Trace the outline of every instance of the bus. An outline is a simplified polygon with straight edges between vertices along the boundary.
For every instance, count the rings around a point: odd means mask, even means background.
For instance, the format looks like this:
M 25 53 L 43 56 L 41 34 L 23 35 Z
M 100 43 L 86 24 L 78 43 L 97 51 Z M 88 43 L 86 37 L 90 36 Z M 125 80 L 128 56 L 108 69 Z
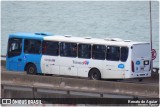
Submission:
M 27 72 L 27 74 L 50 74 L 72 76 L 82 77 L 86 77 L 90 79 L 98 80 L 103 79 L 118 79 L 135 78 L 150 77 L 151 75 L 152 64 L 151 63 L 152 59 L 151 58 L 151 48 L 150 43 L 142 42 L 136 42 L 129 40 L 124 40 L 117 38 L 105 38 L 105 39 L 86 37 L 74 37 L 70 35 L 54 35 L 47 33 L 17 33 L 9 35 L 6 62 L 6 68 L 8 71 Z

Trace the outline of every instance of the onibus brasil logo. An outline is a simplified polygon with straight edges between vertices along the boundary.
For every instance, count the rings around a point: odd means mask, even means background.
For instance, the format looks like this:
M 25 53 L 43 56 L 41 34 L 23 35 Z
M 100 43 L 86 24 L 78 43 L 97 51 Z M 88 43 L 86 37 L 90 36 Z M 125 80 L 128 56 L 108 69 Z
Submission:
M 86 61 L 77 61 L 73 60 L 73 64 L 76 64 L 87 65 L 89 64 L 89 61 L 85 60 Z

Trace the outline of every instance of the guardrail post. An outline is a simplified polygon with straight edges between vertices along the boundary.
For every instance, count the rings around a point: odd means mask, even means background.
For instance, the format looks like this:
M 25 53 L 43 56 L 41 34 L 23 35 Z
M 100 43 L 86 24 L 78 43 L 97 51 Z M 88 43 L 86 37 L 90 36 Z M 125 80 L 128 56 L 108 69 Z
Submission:
M 67 94 L 70 95 L 70 91 L 68 89 Z
M 35 98 L 36 98 L 37 92 L 37 88 L 33 87 L 32 88 L 32 97 Z
M 4 95 L 4 87 L 1 83 L 1 98 L 2 98 L 6 97 Z
M 103 97 L 103 94 L 101 92 L 100 97 L 104 98 Z

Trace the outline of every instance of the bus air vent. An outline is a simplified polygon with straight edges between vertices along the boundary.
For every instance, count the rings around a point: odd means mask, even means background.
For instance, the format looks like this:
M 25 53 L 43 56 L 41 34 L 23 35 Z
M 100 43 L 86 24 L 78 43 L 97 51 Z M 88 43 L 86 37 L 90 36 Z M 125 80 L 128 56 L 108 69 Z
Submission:
M 65 35 L 65 37 L 73 37 L 70 35 Z
M 85 37 L 85 39 L 91 39 L 91 37 Z
M 39 35 L 46 36 L 51 36 L 53 34 L 46 32 L 42 33 L 35 33 L 35 35 Z
M 122 39 L 118 38 L 111 38 L 111 41 L 122 41 Z
M 124 42 L 131 42 L 131 40 L 124 40 Z

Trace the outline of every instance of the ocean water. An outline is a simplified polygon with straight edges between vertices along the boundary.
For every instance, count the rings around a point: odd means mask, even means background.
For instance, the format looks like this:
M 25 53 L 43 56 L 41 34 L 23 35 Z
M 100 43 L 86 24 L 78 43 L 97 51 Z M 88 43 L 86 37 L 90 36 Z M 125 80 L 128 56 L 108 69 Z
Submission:
M 8 35 L 13 33 L 20 32 L 50 32 L 53 34 L 57 34 L 79 36 L 87 36 L 101 38 L 118 38 L 136 41 L 149 42 L 150 40 L 150 31 L 149 8 L 149 1 L 2 1 L 1 4 L 1 54 L 4 55 L 6 54 L 7 43 Z M 159 54 L 158 56 L 159 50 L 159 4 L 157 0 L 152 3 L 152 9 L 153 43 L 153 47 L 157 52 L 157 57 L 154 61 L 154 66 L 158 68 L 159 58 Z

